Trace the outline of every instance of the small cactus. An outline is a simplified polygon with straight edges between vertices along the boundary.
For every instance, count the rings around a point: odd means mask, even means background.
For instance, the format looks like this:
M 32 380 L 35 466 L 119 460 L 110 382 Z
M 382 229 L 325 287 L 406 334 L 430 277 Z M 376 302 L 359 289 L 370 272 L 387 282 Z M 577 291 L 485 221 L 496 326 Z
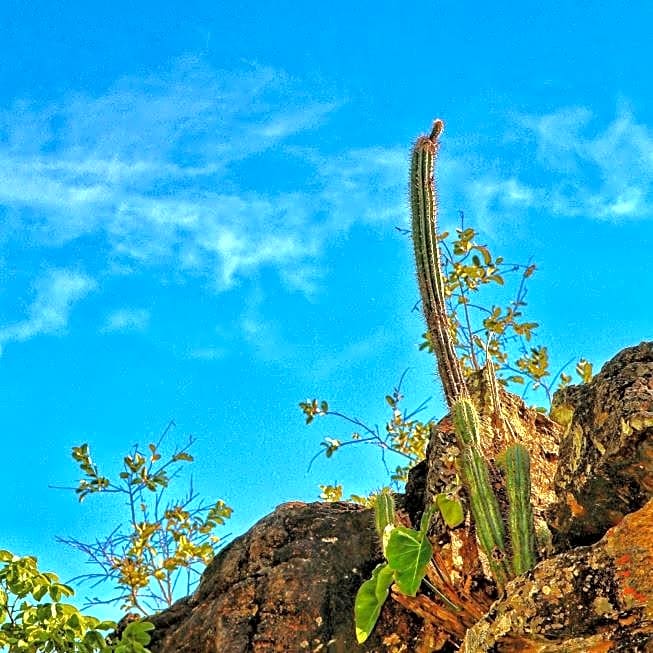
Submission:
M 395 523 L 395 505 L 393 493 L 387 488 L 385 488 L 376 495 L 374 507 L 375 511 L 375 527 L 380 540 L 383 541 L 386 528 L 389 525 L 393 526 Z
M 505 529 L 498 500 L 493 490 L 487 464 L 476 445 L 470 444 L 463 447 L 459 463 L 462 478 L 469 495 L 470 505 L 476 528 L 477 537 L 482 550 L 486 555 L 493 575 L 499 587 L 503 588 L 511 576 L 511 570 L 507 560 L 505 545 Z M 456 430 L 459 440 L 464 440 L 459 433 L 459 427 L 469 433 L 473 424 L 478 422 L 475 409 L 471 403 L 462 410 L 458 401 L 454 409 L 454 414 L 467 417 L 468 421 L 462 418 L 456 426 Z
M 535 546 L 534 521 L 530 498 L 531 491 L 530 472 L 530 454 L 524 445 L 517 443 L 508 447 L 502 457 L 502 464 L 505 471 L 506 487 L 509 504 L 509 516 L 508 521 L 513 555 L 512 562 L 514 574 L 519 575 L 531 569 L 535 564 Z

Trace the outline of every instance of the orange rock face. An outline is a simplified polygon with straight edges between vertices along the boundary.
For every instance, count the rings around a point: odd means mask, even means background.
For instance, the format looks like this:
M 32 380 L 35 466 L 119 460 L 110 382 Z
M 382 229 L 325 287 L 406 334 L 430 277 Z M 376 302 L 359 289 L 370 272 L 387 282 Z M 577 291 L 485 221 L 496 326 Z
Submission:
M 511 582 L 504 598 L 496 602 L 489 614 L 467 633 L 464 651 L 471 653 L 520 651 L 586 653 L 592 651 L 620 651 L 632 653 L 653 650 L 653 515 L 653 499 L 640 510 L 624 518 L 619 525 L 609 530 L 601 541 L 590 547 L 580 547 L 542 562 L 531 572 Z

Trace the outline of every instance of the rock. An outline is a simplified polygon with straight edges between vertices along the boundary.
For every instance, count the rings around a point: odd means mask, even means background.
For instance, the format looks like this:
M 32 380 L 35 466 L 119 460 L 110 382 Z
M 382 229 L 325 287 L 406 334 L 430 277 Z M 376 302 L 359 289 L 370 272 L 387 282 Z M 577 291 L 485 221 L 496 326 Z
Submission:
M 371 511 L 349 503 L 306 503 L 293 502 L 282 505 L 224 548 L 206 569 L 195 593 L 150 619 L 156 626 L 151 647 L 152 653 L 292 653 L 297 652 L 348 653 L 352 651 L 419 651 L 417 642 L 421 637 L 421 619 L 391 600 L 387 601 L 377 628 L 364 647 L 356 645 L 353 615 L 354 598 L 360 584 L 369 577 L 381 554 Z
M 653 469 L 653 342 L 619 352 L 589 384 L 565 388 L 554 396 L 553 416 L 562 426 L 526 407 L 516 396 L 502 393 L 504 409 L 518 436 L 530 448 L 535 518 L 553 527 L 556 548 L 540 547 L 549 556 L 530 572 L 509 582 L 503 595 L 486 612 L 497 594 L 477 554 L 472 525 L 467 521 L 452 532 L 436 522 L 431 535 L 436 546 L 431 573 L 417 597 L 393 597 L 387 601 L 372 636 L 361 648 L 355 643 L 353 604 L 357 590 L 382 558 L 371 511 L 349 503 L 285 503 L 223 549 L 205 571 L 195 593 L 150 619 L 156 626 L 151 647 L 152 653 L 263 653 L 328 652 L 420 653 L 428 651 L 454 651 L 463 638 L 466 653 L 514 651 L 584 653 L 653 651 Z M 450 487 L 455 478 L 456 446 L 449 417 L 434 426 L 426 460 L 411 471 L 404 499 L 397 502 L 415 525 L 426 501 Z M 495 413 L 481 384 L 472 389 L 483 421 L 482 446 L 490 466 L 512 436 L 492 421 Z M 434 589 L 441 571 L 446 570 L 449 598 L 456 606 L 450 612 Z
M 566 427 L 560 445 L 560 460 L 555 476 L 554 486 L 558 500 L 549 510 L 548 521 L 553 530 L 556 550 L 563 551 L 575 546 L 594 543 L 612 526 L 618 524 L 625 515 L 638 509 L 653 496 L 653 342 L 644 342 L 637 346 L 625 349 L 607 363 L 589 384 L 568 387 L 555 394 L 552 410 L 554 417 Z
M 505 596 L 494 604 L 488 615 L 467 632 L 462 651 L 468 653 L 501 652 L 564 653 L 617 652 L 632 653 L 653 651 L 653 575 L 649 572 L 653 566 L 653 499 L 638 511 L 624 518 L 619 525 L 610 529 L 600 542 L 590 547 L 579 547 L 538 564 L 531 572 L 508 583 Z

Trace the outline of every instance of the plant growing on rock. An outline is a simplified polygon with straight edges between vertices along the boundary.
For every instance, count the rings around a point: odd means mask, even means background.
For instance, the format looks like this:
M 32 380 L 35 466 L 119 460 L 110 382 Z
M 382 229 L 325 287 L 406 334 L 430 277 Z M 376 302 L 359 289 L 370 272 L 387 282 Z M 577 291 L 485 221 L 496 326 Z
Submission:
M 515 324 L 516 310 L 505 316 L 495 310 L 484 321 L 486 340 L 482 341 L 470 324 L 467 293 L 475 289 L 480 279 L 490 282 L 496 273 L 472 276 L 458 268 L 453 284 L 459 291 L 459 305 L 463 306 L 468 338 L 463 344 L 457 338 L 461 321 L 450 311 L 451 279 L 445 275 L 440 253 L 440 239 L 437 232 L 437 199 L 434 181 L 434 166 L 444 125 L 441 120 L 435 120 L 430 135 L 418 137 L 412 151 L 410 177 L 412 236 L 422 307 L 427 326 L 427 345 L 436 356 L 437 368 L 451 416 L 457 450 L 455 465 L 459 484 L 469 505 L 473 530 L 467 529 L 466 554 L 475 557 L 469 543 L 475 538 L 485 564 L 498 590 L 502 592 L 508 580 L 531 569 L 536 561 L 534 518 L 531 504 L 530 453 L 518 437 L 519 427 L 504 407 L 495 371 L 495 361 L 504 364 L 508 357 L 502 350 L 507 325 L 528 340 L 536 323 Z M 439 613 L 438 622 L 443 636 L 460 642 L 471 617 L 482 613 L 483 603 L 461 590 L 465 585 L 452 583 L 446 565 L 442 564 L 427 537 L 428 525 L 436 506 L 440 508 L 446 525 L 455 529 L 463 520 L 462 504 L 447 493 L 436 496 L 435 505 L 425 505 L 419 531 L 409 529 L 411 542 L 419 542 L 419 552 L 410 559 L 412 585 L 403 588 L 391 559 L 396 552 L 391 546 L 393 534 L 406 526 L 385 526 L 383 549 L 387 562 L 376 567 L 371 578 L 361 586 L 356 602 L 355 615 L 359 642 L 368 637 L 380 613 L 380 608 L 392 585 L 398 600 L 421 615 L 428 611 Z M 548 362 L 543 355 L 535 355 L 529 364 L 524 357 L 516 365 L 541 384 Z M 476 269 L 493 265 L 491 254 L 480 247 L 483 260 L 474 255 L 472 262 Z M 431 596 L 420 603 L 415 595 L 426 575 L 429 579 L 426 584 Z M 388 512 L 381 494 L 376 501 L 377 520 Z M 494 444 L 488 450 L 484 444 L 495 441 L 505 448 L 497 457 Z M 470 380 L 476 382 L 474 394 L 467 388 Z M 469 240 L 457 250 L 469 252 Z M 524 279 L 531 275 L 533 267 L 524 271 Z M 501 494 L 495 493 L 499 484 L 504 485 Z M 523 380 L 511 378 L 514 384 Z M 403 550 L 400 559 L 407 558 Z
M 498 385 L 519 392 L 533 401 L 543 400 L 549 405 L 554 389 L 566 386 L 572 381 L 572 376 L 562 371 L 551 373 L 547 346 L 534 344 L 539 324 L 525 317 L 527 286 L 537 267 L 532 263 L 523 264 L 507 263 L 502 256 L 495 256 L 487 246 L 477 241 L 478 233 L 466 224 L 461 213 L 461 224 L 454 235 L 444 232 L 434 236 L 442 272 L 441 291 L 445 308 L 442 316 L 446 321 L 452 348 L 465 381 L 476 376 L 489 360 L 493 363 Z M 322 454 L 331 459 L 336 452 L 354 445 L 371 445 L 378 449 L 394 488 L 398 489 L 407 478 L 409 469 L 423 459 L 429 439 L 431 422 L 420 418 L 428 403 L 428 399 L 411 411 L 404 408 L 405 399 L 402 389 L 405 372 L 396 387 L 385 398 L 390 414 L 383 427 L 379 428 L 331 407 L 328 401 L 313 398 L 299 403 L 307 425 L 323 416 L 335 417 L 352 425 L 354 430 L 350 438 L 326 437 L 311 463 Z M 512 277 L 517 288 L 505 305 L 500 305 L 490 293 L 506 286 L 506 281 Z M 342 485 L 320 485 L 322 500 L 341 500 L 344 494 Z M 588 382 L 592 377 L 592 365 L 582 357 L 576 364 L 575 373 L 579 382 Z M 433 337 L 427 330 L 419 347 L 426 352 L 434 352 Z M 365 497 L 350 494 L 349 499 L 364 504 Z M 431 243 L 429 255 L 434 256 L 436 251 Z
M 354 606 L 357 642 L 362 643 L 368 638 L 378 619 L 382 607 L 389 593 L 390 585 L 396 584 L 398 591 L 408 596 L 415 596 L 426 573 L 426 568 L 434 551 L 427 537 L 427 530 L 436 507 L 432 506 L 422 515 L 419 531 L 396 523 L 393 494 L 387 489 L 374 496 L 375 523 L 386 561 L 375 568 L 370 579 L 362 584 L 357 594 Z
M 516 442 L 511 444 L 502 455 L 509 500 L 509 517 L 513 562 L 509 564 L 504 525 L 499 502 L 493 488 L 490 461 L 481 449 L 481 426 L 476 407 L 470 396 L 462 366 L 455 350 L 447 309 L 444 279 L 440 258 L 437 231 L 437 202 L 434 180 L 434 168 L 441 134 L 444 126 L 441 120 L 435 120 L 430 136 L 419 136 L 413 148 L 410 177 L 412 228 L 417 274 L 424 313 L 446 400 L 453 414 L 454 429 L 460 453 L 458 461 L 462 481 L 468 496 L 479 544 L 486 556 L 493 576 L 500 590 L 514 573 L 526 572 L 535 563 L 534 527 L 532 510 L 530 506 L 530 466 L 528 449 Z M 491 395 L 488 403 L 493 407 L 492 428 L 498 428 L 514 436 L 515 431 L 503 412 L 502 400 L 497 388 L 492 357 L 487 353 L 483 372 L 486 378 L 485 391 Z

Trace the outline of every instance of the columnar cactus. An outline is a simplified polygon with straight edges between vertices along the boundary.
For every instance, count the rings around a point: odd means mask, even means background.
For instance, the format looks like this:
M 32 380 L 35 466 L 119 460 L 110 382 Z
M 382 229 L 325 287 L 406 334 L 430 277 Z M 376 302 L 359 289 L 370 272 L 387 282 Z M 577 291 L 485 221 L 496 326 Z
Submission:
M 500 589 L 513 574 L 519 574 L 531 568 L 535 561 L 532 510 L 530 504 L 530 476 L 528 452 L 522 445 L 511 445 L 505 455 L 506 484 L 509 501 L 509 523 L 513 557 L 511 566 L 506 552 L 505 529 L 499 503 L 492 487 L 489 467 L 480 450 L 480 425 L 477 411 L 468 394 L 461 365 L 456 355 L 450 331 L 450 324 L 446 309 L 444 280 L 440 258 L 437 230 L 437 200 L 434 179 L 434 166 L 444 125 L 442 120 L 436 119 L 429 136 L 420 136 L 413 147 L 410 174 L 410 187 L 413 239 L 418 281 L 426 323 L 435 354 L 446 400 L 452 412 L 455 432 L 461 452 L 459 464 L 462 479 L 468 493 L 480 547 L 486 555 L 493 575 Z M 498 389 L 495 410 L 501 411 Z M 494 374 L 490 361 L 489 374 Z
M 513 554 L 512 563 L 514 574 L 519 575 L 531 569 L 535 564 L 535 546 L 534 521 L 530 498 L 531 491 L 530 470 L 530 454 L 524 445 L 517 443 L 508 447 L 502 455 L 502 462 L 505 472 L 506 487 L 509 504 L 509 515 L 508 519 L 512 550 Z
M 442 382 L 447 403 L 451 408 L 458 398 L 467 394 L 462 369 L 455 352 L 449 330 L 449 322 L 446 310 L 444 286 L 437 236 L 437 201 L 434 180 L 434 165 L 439 146 L 438 139 L 444 128 L 443 120 L 435 119 L 430 136 L 420 136 L 413 147 L 410 176 L 410 195 L 412 219 L 412 231 L 417 273 L 424 313 L 430 337 L 436 356 L 439 374 Z

